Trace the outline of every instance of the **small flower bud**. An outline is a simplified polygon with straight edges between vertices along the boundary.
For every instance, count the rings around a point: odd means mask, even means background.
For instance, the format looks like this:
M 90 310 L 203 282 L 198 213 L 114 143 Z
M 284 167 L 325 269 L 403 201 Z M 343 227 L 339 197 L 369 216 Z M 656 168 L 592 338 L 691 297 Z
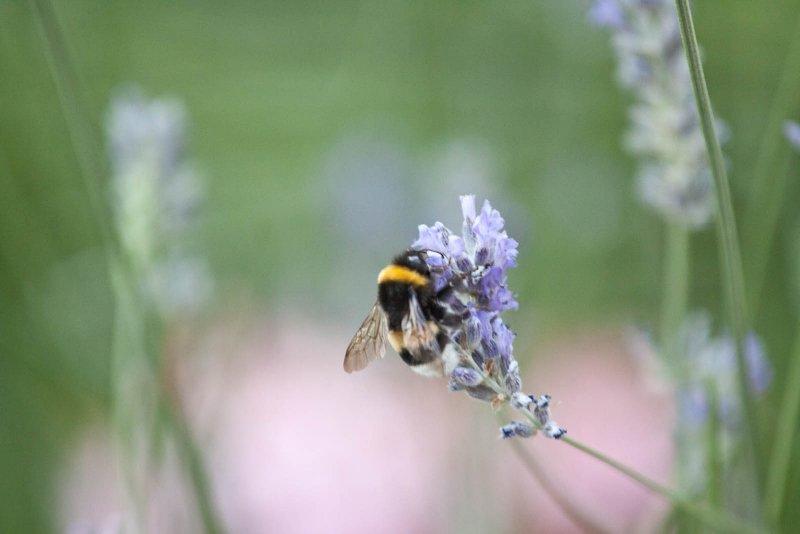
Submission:
M 451 374 L 451 378 L 456 382 L 468 387 L 478 386 L 483 380 L 483 378 L 479 372 L 471 368 L 465 367 L 456 367 Z
M 493 340 L 484 340 L 481 344 L 483 351 L 483 355 L 488 359 L 496 359 L 499 355 L 499 351 L 497 343 Z
M 515 437 L 527 438 L 532 436 L 535 432 L 535 429 L 531 426 L 525 423 L 514 421 L 500 428 L 502 439 L 509 439 Z
M 545 435 L 549 438 L 554 439 L 559 439 L 567 433 L 566 429 L 559 427 L 555 421 L 548 421 L 544 426 L 543 431 Z
M 534 400 L 535 407 L 534 408 L 534 414 L 542 425 L 546 425 L 550 420 L 550 414 L 549 410 L 550 396 L 545 394 L 540 396 Z
M 452 392 L 456 392 L 464 390 L 465 388 L 462 384 L 456 381 L 451 378 L 448 384 L 448 390 Z
M 512 404 L 515 408 L 520 409 L 526 409 L 533 403 L 533 399 L 531 397 L 520 392 L 515 392 L 512 397 Z
M 467 347 L 471 350 L 479 346 L 481 339 L 481 324 L 479 319 L 474 314 L 470 314 L 468 319 L 466 319 L 464 327 L 466 334 Z
M 472 397 L 476 399 L 488 402 L 494 403 L 497 397 L 497 393 L 492 389 L 486 386 L 482 385 L 471 387 L 466 387 L 465 389 L 468 394 Z

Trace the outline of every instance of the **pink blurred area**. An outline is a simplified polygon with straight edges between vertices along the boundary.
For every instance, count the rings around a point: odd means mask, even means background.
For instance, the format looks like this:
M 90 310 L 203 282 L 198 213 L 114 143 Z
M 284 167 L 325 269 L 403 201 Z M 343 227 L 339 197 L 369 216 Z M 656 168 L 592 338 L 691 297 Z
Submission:
M 674 410 L 669 397 L 646 386 L 647 381 L 636 363 L 637 357 L 630 353 L 631 345 L 622 335 L 611 333 L 593 333 L 556 343 L 541 350 L 541 358 L 534 363 L 525 378 L 526 386 L 535 390 L 546 389 L 553 397 L 552 416 L 569 431 L 569 435 L 663 483 L 669 483 L 673 456 L 672 437 Z M 564 490 L 577 506 L 607 529 L 616 532 L 656 531 L 657 522 L 668 509 L 664 501 L 616 471 L 579 451 L 556 441 L 539 439 L 530 449 L 549 477 Z M 527 477 L 515 476 L 512 494 L 518 532 L 528 531 L 535 525 L 547 525 L 547 532 L 580 532 L 551 500 L 541 495 L 541 486 Z M 506 450 L 502 458 L 515 474 L 524 469 L 516 457 Z
M 232 321 L 209 330 L 176 365 L 175 379 L 192 426 L 205 454 L 219 513 L 229 533 L 379 532 L 580 532 L 530 477 L 507 443 L 498 439 L 498 424 L 487 405 L 447 391 L 445 381 L 425 379 L 409 371 L 393 353 L 359 374 L 344 374 L 340 361 L 350 333 L 323 326 L 311 327 L 303 320 L 266 321 L 243 329 Z M 669 481 L 671 412 L 668 401 L 645 390 L 620 335 L 594 334 L 553 344 L 536 352 L 540 363 L 530 366 L 524 385 L 528 390 L 553 394 L 553 417 L 574 436 L 662 481 Z M 651 495 L 600 463 L 561 443 L 538 436 L 525 442 L 560 488 L 611 530 L 637 530 L 656 520 L 663 505 Z M 106 430 L 89 429 L 66 466 L 61 489 L 61 523 L 68 532 L 90 532 L 81 526 L 105 526 L 122 514 L 116 464 Z M 167 456 L 167 466 L 153 483 L 150 511 L 155 531 L 192 532 L 197 528 L 186 483 L 177 473 L 175 458 Z M 186 345 L 174 342 L 176 352 Z

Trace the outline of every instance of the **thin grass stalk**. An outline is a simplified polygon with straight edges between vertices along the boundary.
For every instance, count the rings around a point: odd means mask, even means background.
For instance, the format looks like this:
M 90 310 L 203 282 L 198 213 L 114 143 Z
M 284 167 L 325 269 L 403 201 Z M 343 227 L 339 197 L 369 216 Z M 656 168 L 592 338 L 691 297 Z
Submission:
M 745 285 L 729 182 L 721 149 L 715 130 L 715 122 L 704 74 L 690 7 L 689 0 L 676 0 L 682 40 L 691 74 L 693 88 L 716 190 L 717 205 L 716 220 L 727 314 L 735 343 L 739 391 L 744 412 L 743 433 L 749 436 L 752 460 L 757 475 L 759 495 L 762 487 L 761 452 L 757 414 L 753 397 L 750 391 L 744 345 L 748 322 Z
M 62 112 L 75 156 L 79 165 L 86 195 L 100 234 L 106 249 L 115 252 L 117 248 L 116 236 L 111 230 L 111 216 L 100 187 L 100 177 L 104 175 L 105 166 L 98 147 L 99 143 L 89 124 L 84 118 L 86 106 L 82 102 L 82 92 L 78 76 L 72 67 L 72 63 L 67 46 L 50 0 L 28 0 L 37 21 L 44 52 L 56 90 Z
M 797 432 L 800 421 L 800 368 L 800 328 L 798 333 L 788 375 L 784 385 L 783 397 L 780 405 L 776 427 L 774 433 L 774 443 L 768 470 L 765 497 L 766 516 L 772 525 L 777 525 L 781 519 L 787 487 L 790 469 L 791 452 L 794 444 L 793 439 Z
M 678 352 L 680 329 L 686 314 L 688 303 L 689 279 L 689 232 L 687 227 L 677 222 L 670 222 L 665 226 L 666 234 L 666 244 L 664 256 L 664 262 L 663 295 L 661 317 L 661 356 L 678 378 L 678 383 L 686 383 L 686 370 L 685 359 Z M 675 519 L 680 524 L 684 524 L 686 520 L 686 514 L 678 510 Z M 676 453 L 679 459 L 684 456 L 683 446 L 680 446 Z M 679 482 L 683 476 L 678 477 Z
M 200 514 L 204 529 L 207 534 L 217 534 L 224 531 L 216 515 L 213 501 L 211 488 L 202 453 L 192 435 L 189 427 L 177 401 L 168 397 L 165 392 L 161 392 L 162 401 L 161 408 L 174 433 L 181 457 L 185 464 L 193 486 L 195 490 L 196 505 Z
M 711 506 L 719 508 L 724 506 L 724 490 L 721 433 L 719 394 L 715 382 L 709 379 L 706 383 L 706 393 L 708 400 L 707 434 L 706 443 L 707 487 L 707 499 Z
M 783 122 L 795 112 L 800 105 L 800 16 L 798 16 L 793 38 L 782 69 L 782 74 L 771 105 L 765 130 L 755 163 L 750 198 L 745 215 L 744 240 L 748 253 L 747 276 L 749 291 L 748 302 L 754 317 L 759 307 L 771 250 L 782 203 L 788 182 L 788 163 L 781 164 L 782 160 L 789 160 L 789 150 L 783 136 Z
M 688 304 L 689 280 L 689 233 L 686 227 L 678 223 L 671 223 L 666 226 L 667 240 L 664 269 L 664 292 L 662 304 L 662 311 L 661 344 L 665 359 L 674 367 L 683 367 L 678 360 L 677 347 L 680 328 L 685 317 Z

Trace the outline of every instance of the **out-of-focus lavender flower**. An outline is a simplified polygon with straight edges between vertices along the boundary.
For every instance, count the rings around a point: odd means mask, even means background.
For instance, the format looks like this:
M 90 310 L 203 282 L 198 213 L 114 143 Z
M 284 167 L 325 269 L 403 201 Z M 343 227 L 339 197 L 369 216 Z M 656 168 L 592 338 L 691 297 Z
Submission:
M 196 213 L 203 197 L 202 187 L 185 154 L 186 115 L 183 106 L 177 101 L 162 99 L 147 99 L 138 90 L 129 90 L 116 96 L 111 103 L 106 125 L 113 178 L 114 212 L 122 244 L 132 263 L 142 288 L 165 315 L 193 309 L 206 300 L 211 293 L 212 281 L 206 263 L 200 258 L 189 253 L 188 239 L 196 221 Z
M 737 372 L 737 365 L 734 340 L 728 335 L 717 337 L 711 336 L 711 319 L 706 313 L 698 312 L 689 316 L 682 328 L 682 340 L 681 353 L 685 355 L 686 376 L 678 387 L 682 397 L 692 401 L 681 403 L 686 410 L 679 414 L 689 422 L 704 423 L 709 415 L 708 387 L 714 387 L 721 412 L 721 421 L 733 431 L 741 419 L 741 407 L 739 403 Z M 757 394 L 763 393 L 771 383 L 772 371 L 761 342 L 753 332 L 747 335 L 745 342 L 745 357 L 748 367 L 748 374 L 752 391 Z
M 739 385 L 734 340 L 726 335 L 716 337 L 712 336 L 711 319 L 707 313 L 698 312 L 688 316 L 681 330 L 681 344 L 677 353 L 684 356 L 683 360 L 675 363 L 672 379 L 677 397 L 678 417 L 677 439 L 681 465 L 679 475 L 686 491 L 701 493 L 706 485 L 706 452 L 703 443 L 707 436 L 708 422 L 713 418 L 719 422 L 719 438 L 723 462 L 729 457 L 739 436 L 742 408 L 738 389 Z M 745 356 L 752 393 L 761 394 L 768 388 L 772 378 L 772 371 L 761 342 L 754 333 L 748 333 L 745 345 Z
M 800 150 L 800 123 L 792 121 L 786 121 L 784 125 L 784 134 L 786 138 L 796 149 Z
M 617 0 L 596 0 L 590 8 L 589 13 L 589 20 L 594 24 L 601 27 L 606 27 L 616 29 L 621 29 L 625 24 L 625 16 L 622 8 Z
M 412 245 L 413 249 L 429 252 L 425 255 L 436 290 L 442 295 L 440 300 L 450 318 L 456 319 L 449 331 L 451 342 L 445 350 L 455 353 L 445 358 L 446 371 L 450 376 L 449 390 L 464 391 L 475 398 L 490 402 L 495 406 L 511 402 L 512 406 L 523 411 L 535 424 L 544 427 L 550 423 L 551 432 L 544 433 L 549 437 L 558 438 L 565 432 L 549 420 L 549 396 L 532 397 L 521 393 L 519 366 L 513 355 L 514 332 L 505 325 L 501 315 L 505 311 L 517 308 L 518 304 L 507 285 L 507 271 L 516 265 L 519 244 L 507 235 L 503 218 L 486 200 L 478 211 L 473 195 L 460 196 L 463 219 L 462 236 L 458 236 L 438 221 L 433 226 L 419 225 L 419 237 Z M 516 436 L 527 437 L 533 434 L 514 430 L 507 437 Z
M 681 44 L 677 17 L 673 3 L 665 0 L 595 0 L 589 12 L 589 18 L 592 23 L 610 30 L 618 64 L 618 77 L 622 86 L 634 93 L 636 100 L 630 111 L 631 124 L 626 139 L 627 148 L 641 160 L 638 178 L 641 199 L 669 219 L 691 227 L 700 227 L 708 221 L 713 209 L 713 190 L 704 141 L 692 92 L 690 75 Z

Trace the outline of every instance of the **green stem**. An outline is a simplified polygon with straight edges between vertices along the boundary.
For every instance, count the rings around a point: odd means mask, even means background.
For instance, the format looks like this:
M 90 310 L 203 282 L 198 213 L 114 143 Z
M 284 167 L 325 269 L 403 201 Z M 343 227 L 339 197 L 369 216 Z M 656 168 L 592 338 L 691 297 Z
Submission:
M 669 500 L 675 507 L 690 514 L 710 527 L 726 532 L 745 532 L 750 533 L 761 532 L 756 528 L 746 524 L 741 520 L 730 517 L 726 514 L 694 502 L 675 491 L 649 478 L 635 470 L 590 447 L 567 436 L 563 436 L 560 440 L 609 466 L 645 487 Z
M 689 233 L 686 227 L 677 223 L 672 223 L 667 226 L 667 246 L 665 254 L 664 287 L 661 336 L 665 359 L 672 367 L 683 368 L 677 360 L 678 356 L 677 349 L 679 330 L 686 314 L 688 303 L 689 279 Z
M 107 251 L 117 251 L 115 236 L 111 230 L 111 217 L 99 184 L 105 168 L 96 137 L 89 122 L 84 119 L 86 107 L 83 102 L 79 79 L 73 68 L 65 40 L 50 0 L 30 0 L 31 7 L 36 16 L 45 54 L 59 100 L 61 110 L 64 117 L 71 144 L 78 163 L 88 201 Z
M 715 124 L 692 17 L 689 0 L 676 0 L 682 39 L 691 76 L 698 111 L 716 189 L 717 206 L 716 219 L 727 312 L 735 343 L 740 398 L 744 409 L 745 419 L 743 432 L 750 437 L 751 456 L 759 481 L 762 477 L 758 421 L 755 407 L 749 386 L 747 366 L 744 354 L 744 344 L 748 321 L 746 305 L 746 296 L 741 257 L 729 183 L 721 150 L 715 130 Z M 758 483 L 759 490 L 764 486 Z
M 511 445 L 515 452 L 529 471 L 539 483 L 544 490 L 574 524 L 586 532 L 593 533 L 610 533 L 611 531 L 600 525 L 587 513 L 581 509 L 566 495 L 561 491 L 561 487 L 550 479 L 543 468 L 535 458 L 522 444 L 520 440 L 512 440 Z
M 724 489 L 721 453 L 721 440 L 719 394 L 713 378 L 706 381 L 706 392 L 708 400 L 707 437 L 706 444 L 707 476 L 708 500 L 711 505 L 717 508 L 723 506 Z
M 151 372 L 149 367 L 143 342 L 144 331 L 136 301 L 135 290 L 130 286 L 124 270 L 115 259 L 109 264 L 115 301 L 115 315 L 113 327 L 111 359 L 112 403 L 112 417 L 115 443 L 118 453 L 118 470 L 121 476 L 124 489 L 127 527 L 136 532 L 144 531 L 148 514 L 148 498 L 147 489 L 151 466 L 148 452 L 154 423 L 151 417 L 155 404 Z
M 777 524 L 781 517 L 787 487 L 793 438 L 796 433 L 800 415 L 800 359 L 800 329 L 799 329 L 794 351 L 785 385 L 777 421 L 777 426 L 773 434 L 775 439 L 772 454 L 770 458 L 767 480 L 765 501 L 767 517 L 773 524 Z
M 783 122 L 792 115 L 800 103 L 800 17 L 798 17 L 794 36 L 785 60 L 781 77 L 772 102 L 764 135 L 757 156 L 754 168 L 750 202 L 747 207 L 744 229 L 745 243 L 749 252 L 748 271 L 750 309 L 754 316 L 758 308 L 777 222 L 787 184 L 788 171 L 780 168 L 780 160 L 789 160 L 789 150 L 782 133 Z
M 216 516 L 211 493 L 211 488 L 205 468 L 202 453 L 192 436 L 184 415 L 180 412 L 180 408 L 170 401 L 169 397 L 164 392 L 160 395 L 161 403 L 161 408 L 174 432 L 181 455 L 184 460 L 191 479 L 197 505 L 206 534 L 215 534 L 224 532 Z

